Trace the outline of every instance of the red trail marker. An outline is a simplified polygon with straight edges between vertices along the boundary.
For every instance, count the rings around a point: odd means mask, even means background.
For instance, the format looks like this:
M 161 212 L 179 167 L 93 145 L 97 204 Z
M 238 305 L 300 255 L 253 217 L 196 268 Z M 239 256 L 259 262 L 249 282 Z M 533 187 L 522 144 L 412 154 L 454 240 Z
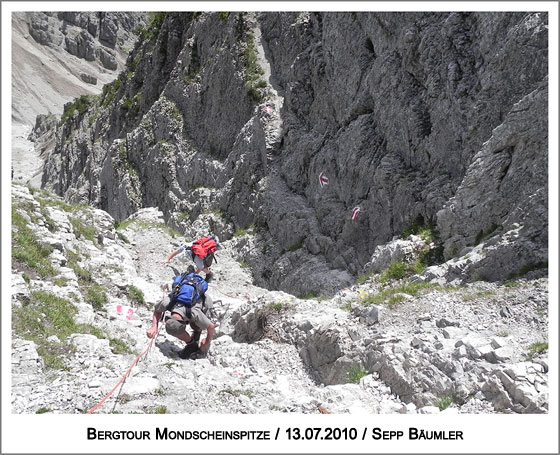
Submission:
M 329 183 L 329 179 L 325 176 L 323 172 L 321 172 L 319 176 L 319 180 L 321 187 L 323 187 Z
M 352 209 L 352 213 L 351 217 L 354 222 L 357 218 L 359 213 L 360 213 L 360 209 L 357 205 L 357 207 L 354 207 L 353 211 Z

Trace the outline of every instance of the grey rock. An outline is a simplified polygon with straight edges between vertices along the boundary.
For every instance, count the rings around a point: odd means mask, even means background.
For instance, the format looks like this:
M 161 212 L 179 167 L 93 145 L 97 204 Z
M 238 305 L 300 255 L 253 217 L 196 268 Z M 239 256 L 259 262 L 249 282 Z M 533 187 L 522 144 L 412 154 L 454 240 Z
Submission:
M 12 273 L 11 282 L 11 292 L 12 296 L 19 296 L 28 297 L 30 294 L 30 290 L 28 285 L 24 279 L 22 275 Z
M 99 38 L 101 42 L 114 49 L 117 40 L 118 25 L 114 22 L 112 17 L 104 13 L 100 21 L 99 34 Z
M 380 311 L 378 306 L 374 305 L 371 305 L 367 307 L 357 307 L 353 312 L 360 320 L 369 325 L 371 325 L 379 322 L 379 315 Z
M 97 54 L 102 65 L 106 68 L 110 70 L 117 70 L 118 66 L 116 58 L 113 52 L 104 48 L 98 48 Z
M 85 73 L 81 73 L 80 76 L 81 79 L 85 82 L 89 84 L 96 85 L 97 83 L 97 77 Z
M 460 323 L 456 321 L 450 321 L 444 318 L 442 318 L 437 321 L 436 322 L 436 326 L 440 328 L 449 327 L 459 327 L 460 325 Z
M 465 335 L 465 331 L 454 326 L 446 326 L 446 327 L 442 329 L 442 333 L 445 339 L 460 339 L 464 337 Z
M 494 351 L 495 357 L 498 362 L 505 362 L 510 361 L 513 359 L 514 353 L 512 348 L 506 347 L 500 347 Z
M 35 40 L 41 44 L 54 47 L 59 45 L 62 42 L 63 36 L 61 32 L 58 28 L 58 23 L 55 18 L 44 13 L 34 13 L 29 16 L 29 33 Z

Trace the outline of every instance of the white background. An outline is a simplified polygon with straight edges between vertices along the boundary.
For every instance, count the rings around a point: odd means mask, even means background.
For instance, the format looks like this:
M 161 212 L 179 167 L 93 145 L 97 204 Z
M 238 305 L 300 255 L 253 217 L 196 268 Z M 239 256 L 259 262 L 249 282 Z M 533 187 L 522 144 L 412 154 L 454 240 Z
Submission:
M 2 2 L 2 13 L 2 277 L 2 418 L 1 451 L 13 453 L 196 453 L 201 452 L 224 453 L 373 453 L 478 453 L 558 453 L 558 134 L 558 3 L 551 2 L 306 2 L 78 2 Z M 549 234 L 550 308 L 549 361 L 550 412 L 546 415 L 380 415 L 347 416 L 335 415 L 107 415 L 11 415 L 11 341 L 10 286 L 11 264 L 10 215 L 11 105 L 11 11 L 32 11 L 169 10 L 180 11 L 481 11 L 549 11 L 549 114 L 549 191 L 550 201 Z M 290 427 L 320 427 L 357 428 L 360 440 L 364 426 L 370 433 L 373 427 L 389 430 L 402 430 L 406 435 L 398 441 L 375 441 L 369 437 L 364 441 L 287 441 L 285 430 Z M 269 430 L 273 438 L 277 428 L 281 428 L 280 441 L 155 441 L 155 427 L 173 430 Z M 87 427 L 103 430 L 149 430 L 152 441 L 87 441 Z M 458 430 L 463 432 L 463 441 L 411 441 L 406 438 L 409 426 L 429 430 Z

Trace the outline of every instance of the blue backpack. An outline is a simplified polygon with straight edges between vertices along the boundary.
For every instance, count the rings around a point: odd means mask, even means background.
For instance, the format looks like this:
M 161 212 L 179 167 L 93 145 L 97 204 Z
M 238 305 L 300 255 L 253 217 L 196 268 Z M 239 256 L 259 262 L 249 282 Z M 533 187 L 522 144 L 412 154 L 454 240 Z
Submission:
M 176 276 L 173 281 L 173 285 L 171 293 L 169 294 L 170 304 L 179 303 L 186 305 L 187 307 L 191 307 L 196 303 L 203 298 L 204 294 L 208 288 L 207 282 L 199 275 L 186 272 L 181 275 Z

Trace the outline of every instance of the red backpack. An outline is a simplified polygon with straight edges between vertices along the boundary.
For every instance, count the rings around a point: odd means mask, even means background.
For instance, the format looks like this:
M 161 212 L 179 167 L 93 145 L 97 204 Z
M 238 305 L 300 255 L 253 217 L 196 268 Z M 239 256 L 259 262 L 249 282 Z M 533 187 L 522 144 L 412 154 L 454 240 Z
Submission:
M 191 249 L 192 253 L 202 258 L 216 251 L 217 247 L 215 240 L 210 237 L 203 237 L 193 242 Z

